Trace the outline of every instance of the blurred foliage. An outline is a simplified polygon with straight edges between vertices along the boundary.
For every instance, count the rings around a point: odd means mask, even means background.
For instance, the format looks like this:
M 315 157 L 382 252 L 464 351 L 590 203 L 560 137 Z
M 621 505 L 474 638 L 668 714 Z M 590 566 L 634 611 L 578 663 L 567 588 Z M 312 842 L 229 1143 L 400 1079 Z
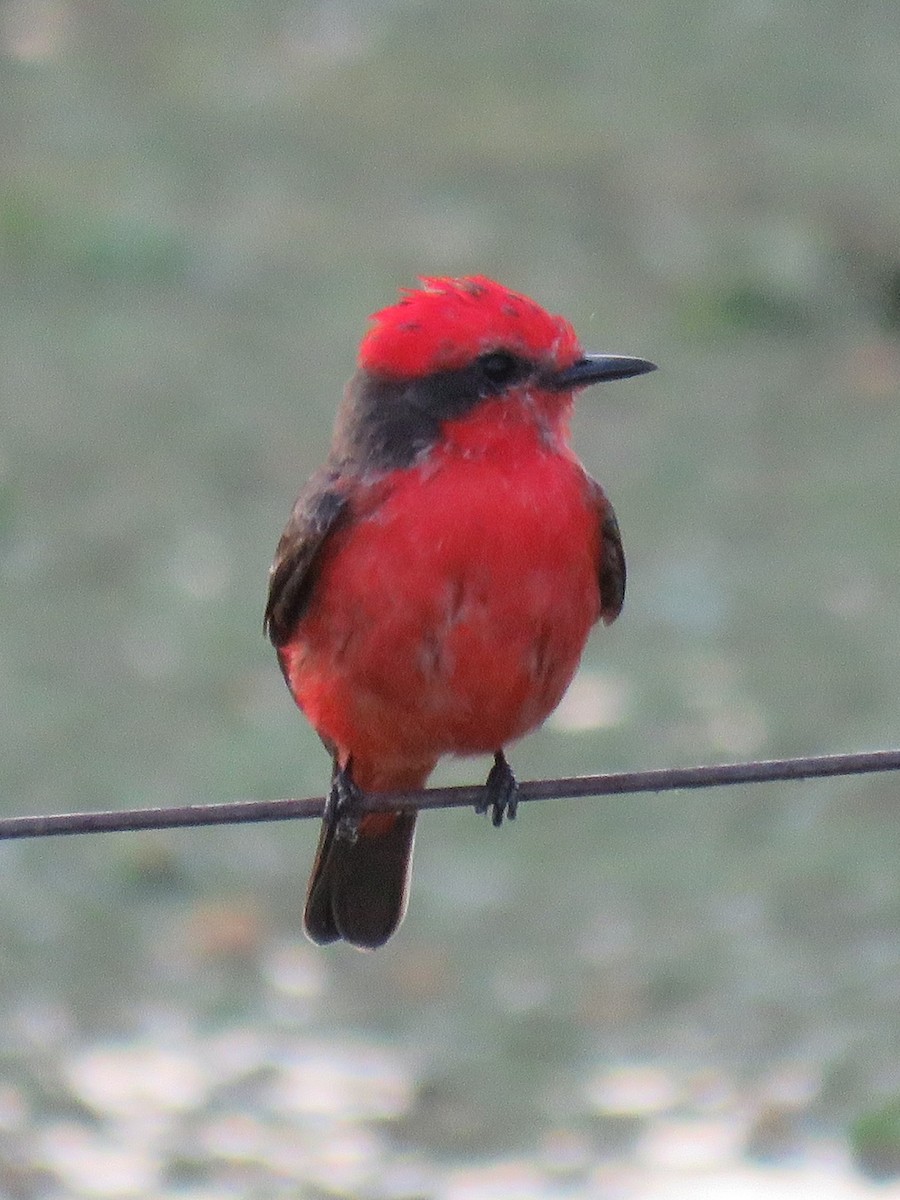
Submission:
M 857 1163 L 868 1176 L 880 1181 L 890 1180 L 900 1174 L 900 1098 L 895 1097 L 876 1109 L 864 1113 L 852 1125 L 850 1139 L 854 1157 Z

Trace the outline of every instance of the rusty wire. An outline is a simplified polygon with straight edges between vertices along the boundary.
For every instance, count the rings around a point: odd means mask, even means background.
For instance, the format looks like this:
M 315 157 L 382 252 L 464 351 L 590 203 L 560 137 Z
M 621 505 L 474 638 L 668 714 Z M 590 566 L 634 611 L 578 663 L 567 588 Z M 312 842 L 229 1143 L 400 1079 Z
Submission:
M 607 796 L 630 793 L 687 790 L 761 782 L 784 781 L 900 770 L 900 749 L 869 752 L 767 760 L 529 781 L 519 783 L 519 801 L 525 801 Z M 0 840 L 39 837 L 301 819 L 321 817 L 325 803 L 324 797 L 237 802 L 0 818 Z M 483 794 L 480 786 L 463 786 L 411 792 L 371 794 L 362 798 L 361 811 L 474 807 Z

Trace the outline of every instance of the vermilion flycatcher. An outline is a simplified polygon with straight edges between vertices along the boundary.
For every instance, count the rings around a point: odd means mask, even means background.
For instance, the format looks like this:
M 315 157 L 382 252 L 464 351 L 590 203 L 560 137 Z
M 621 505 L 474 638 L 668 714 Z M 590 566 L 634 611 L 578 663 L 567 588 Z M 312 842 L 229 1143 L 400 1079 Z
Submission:
M 491 809 L 495 825 L 515 813 L 516 785 L 502 748 L 539 725 L 557 706 L 575 672 L 592 624 L 613 621 L 623 605 L 625 565 L 616 517 L 601 487 L 588 475 L 569 445 L 573 392 L 594 383 L 646 373 L 654 365 L 640 358 L 584 354 L 570 323 L 484 277 L 431 279 L 373 317 L 341 407 L 328 460 L 301 492 L 279 544 L 271 573 L 265 623 L 290 691 L 334 758 L 332 785 L 306 899 L 305 928 L 313 942 L 347 941 L 365 949 L 381 945 L 394 933 L 406 909 L 416 812 L 353 814 L 359 792 L 421 789 L 441 755 L 495 753 L 479 812 Z

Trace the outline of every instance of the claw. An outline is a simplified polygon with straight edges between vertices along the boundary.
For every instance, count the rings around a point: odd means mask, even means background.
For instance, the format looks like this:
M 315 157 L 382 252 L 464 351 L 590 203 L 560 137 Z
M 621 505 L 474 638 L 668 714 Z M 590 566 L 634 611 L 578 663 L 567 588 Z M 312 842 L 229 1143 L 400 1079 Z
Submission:
M 349 760 L 346 766 L 340 766 L 335 762 L 332 777 L 331 787 L 327 798 L 323 817 L 326 822 L 334 827 L 336 839 L 353 843 L 357 840 L 360 815 L 359 808 L 363 794 L 352 779 L 352 764 Z
M 490 810 L 492 823 L 496 828 L 501 825 L 505 815 L 510 821 L 516 818 L 518 799 L 518 784 L 502 750 L 495 752 L 493 765 L 486 780 L 481 799 L 475 806 L 476 813 L 483 814 Z

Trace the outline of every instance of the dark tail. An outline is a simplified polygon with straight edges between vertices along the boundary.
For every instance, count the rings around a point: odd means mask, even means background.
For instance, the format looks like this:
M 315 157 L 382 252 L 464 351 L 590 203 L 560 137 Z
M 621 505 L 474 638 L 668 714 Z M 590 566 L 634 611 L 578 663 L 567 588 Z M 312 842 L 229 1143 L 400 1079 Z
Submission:
M 323 821 L 317 853 L 308 887 L 304 918 L 305 933 L 318 945 L 342 939 L 360 948 L 373 949 L 384 944 L 399 926 L 406 911 L 416 819 L 415 810 L 394 813 L 372 813 L 361 819 L 355 840 L 338 833 L 335 822 Z

